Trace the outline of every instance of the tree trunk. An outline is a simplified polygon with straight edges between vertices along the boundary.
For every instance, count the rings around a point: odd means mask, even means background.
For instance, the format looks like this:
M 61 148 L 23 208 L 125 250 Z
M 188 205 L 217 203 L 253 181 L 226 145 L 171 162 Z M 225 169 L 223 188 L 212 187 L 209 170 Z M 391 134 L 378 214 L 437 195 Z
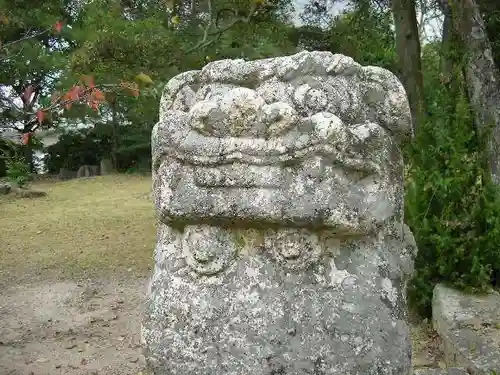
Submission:
M 443 79 L 443 83 L 447 84 L 450 83 L 453 77 L 453 73 L 454 61 L 450 55 L 453 49 L 452 35 L 453 37 L 452 23 L 452 19 L 451 10 L 447 0 L 442 0 L 439 2 L 444 18 L 443 17 L 442 34 L 442 40 L 440 60 L 440 68 Z
M 450 2 L 452 6 L 451 11 L 454 31 L 458 34 L 466 51 L 464 73 L 470 103 L 474 112 L 476 126 L 479 131 L 485 132 L 491 127 L 491 134 L 488 139 L 488 156 L 490 171 L 494 182 L 500 184 L 499 156 L 500 134 L 500 87 L 498 83 L 499 73 L 494 62 L 491 45 L 487 36 L 484 23 L 477 4 L 474 0 L 454 0 Z
M 35 173 L 34 157 L 33 144 L 33 140 L 31 136 L 28 139 L 27 143 L 22 145 L 21 150 L 22 156 L 24 159 L 24 161 L 28 166 L 30 173 Z
M 118 123 L 116 107 L 116 97 L 115 99 L 111 104 L 112 110 L 112 119 L 111 123 L 112 129 L 112 145 L 110 155 L 112 162 L 114 171 L 118 169 L 118 159 L 117 155 L 118 143 L 118 134 L 117 129 Z
M 421 63 L 421 52 L 420 45 L 414 0 L 392 0 L 391 5 L 395 23 L 396 41 L 396 47 L 403 84 L 407 92 L 409 101 L 414 129 L 424 120 L 425 114 L 425 104 Z

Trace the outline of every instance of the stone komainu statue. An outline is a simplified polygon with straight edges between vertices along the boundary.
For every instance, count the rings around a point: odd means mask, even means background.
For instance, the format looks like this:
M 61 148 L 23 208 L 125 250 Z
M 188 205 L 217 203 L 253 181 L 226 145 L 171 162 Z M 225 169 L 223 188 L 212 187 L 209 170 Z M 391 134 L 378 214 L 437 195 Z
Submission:
M 410 231 L 403 223 L 403 162 L 399 143 L 412 134 L 409 106 L 403 86 L 391 72 L 377 67 L 363 67 L 348 57 L 324 52 L 302 52 L 295 55 L 255 61 L 223 60 L 208 64 L 202 70 L 182 73 L 170 80 L 165 89 L 160 105 L 160 120 L 152 132 L 153 196 L 160 220 L 155 257 L 155 269 L 150 285 L 142 334 L 148 371 L 156 375 L 319 375 L 326 374 L 351 375 L 410 374 L 411 346 L 406 317 L 405 284 L 412 272 L 416 248 Z

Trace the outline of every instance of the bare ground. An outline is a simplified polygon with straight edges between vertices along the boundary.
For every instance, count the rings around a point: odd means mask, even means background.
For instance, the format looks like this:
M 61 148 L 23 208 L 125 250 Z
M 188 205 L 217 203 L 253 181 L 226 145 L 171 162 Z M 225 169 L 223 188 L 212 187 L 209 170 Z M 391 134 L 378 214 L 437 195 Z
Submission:
M 0 374 L 7 375 L 139 375 L 144 364 L 140 346 L 140 325 L 144 298 L 146 294 L 147 282 L 146 278 L 130 278 L 121 280 L 86 281 L 81 283 L 69 282 L 54 282 L 36 285 L 26 285 L 10 287 L 0 293 Z M 444 367 L 440 345 L 440 341 L 428 324 L 421 322 L 412 326 L 413 350 L 413 362 L 415 367 Z
M 143 304 L 155 240 L 155 219 L 149 194 L 151 187 L 151 177 L 118 175 L 66 181 L 37 182 L 30 188 L 47 192 L 46 196 L 33 199 L 22 199 L 14 195 L 0 196 L 0 375 L 91 375 L 137 375 L 141 370 L 140 327 Z
M 152 207 L 149 199 L 150 177 L 108 176 L 74 181 L 39 184 L 36 188 L 49 192 L 46 197 L 34 199 L 0 198 L 0 375 L 139 375 L 143 366 L 140 344 L 140 326 L 155 235 Z M 413 358 L 415 367 L 443 367 L 439 339 L 426 322 L 412 324 Z
M 140 325 L 143 299 L 146 294 L 146 279 L 130 279 L 129 280 L 70 282 L 55 282 L 44 284 L 15 286 L 2 291 L 0 295 L 0 374 L 19 375 L 31 374 L 38 375 L 88 375 L 92 374 L 107 375 L 135 375 L 139 373 L 143 363 L 140 346 Z

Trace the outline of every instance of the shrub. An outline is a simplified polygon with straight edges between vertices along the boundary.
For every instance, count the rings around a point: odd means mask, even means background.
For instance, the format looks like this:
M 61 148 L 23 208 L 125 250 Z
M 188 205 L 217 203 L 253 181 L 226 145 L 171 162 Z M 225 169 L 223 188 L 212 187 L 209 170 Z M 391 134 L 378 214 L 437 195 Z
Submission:
M 16 156 L 11 158 L 7 160 L 6 165 L 6 175 L 8 180 L 19 187 L 24 187 L 29 180 L 30 174 L 30 168 L 28 163 L 26 163 L 25 159 L 21 157 Z
M 16 155 L 21 154 L 22 150 L 20 145 L 6 138 L 3 138 L 0 134 L 0 177 L 7 177 L 7 162 L 12 156 Z
M 483 291 L 491 286 L 493 272 L 500 269 L 500 205 L 497 188 L 491 181 L 484 152 L 486 135 L 480 137 L 474 128 L 472 115 L 464 95 L 453 96 L 445 87 L 435 91 L 434 101 L 430 103 L 430 113 L 426 122 L 420 126 L 415 140 L 406 150 L 409 163 L 406 191 L 405 211 L 407 222 L 414 234 L 419 250 L 415 265 L 415 275 L 410 283 L 408 292 L 410 303 L 421 315 L 430 316 L 433 289 L 436 283 L 443 282 L 460 289 L 472 292 Z

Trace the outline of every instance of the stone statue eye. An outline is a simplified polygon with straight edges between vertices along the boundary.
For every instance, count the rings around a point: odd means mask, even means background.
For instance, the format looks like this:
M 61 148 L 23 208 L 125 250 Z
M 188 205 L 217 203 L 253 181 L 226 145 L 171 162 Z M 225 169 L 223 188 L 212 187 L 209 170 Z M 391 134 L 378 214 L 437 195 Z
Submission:
M 182 247 L 188 265 L 195 271 L 202 275 L 212 275 L 220 272 L 227 267 L 233 259 L 236 249 L 232 239 L 232 235 L 230 231 L 215 226 L 201 225 L 199 226 L 189 226 L 185 228 L 182 240 Z

